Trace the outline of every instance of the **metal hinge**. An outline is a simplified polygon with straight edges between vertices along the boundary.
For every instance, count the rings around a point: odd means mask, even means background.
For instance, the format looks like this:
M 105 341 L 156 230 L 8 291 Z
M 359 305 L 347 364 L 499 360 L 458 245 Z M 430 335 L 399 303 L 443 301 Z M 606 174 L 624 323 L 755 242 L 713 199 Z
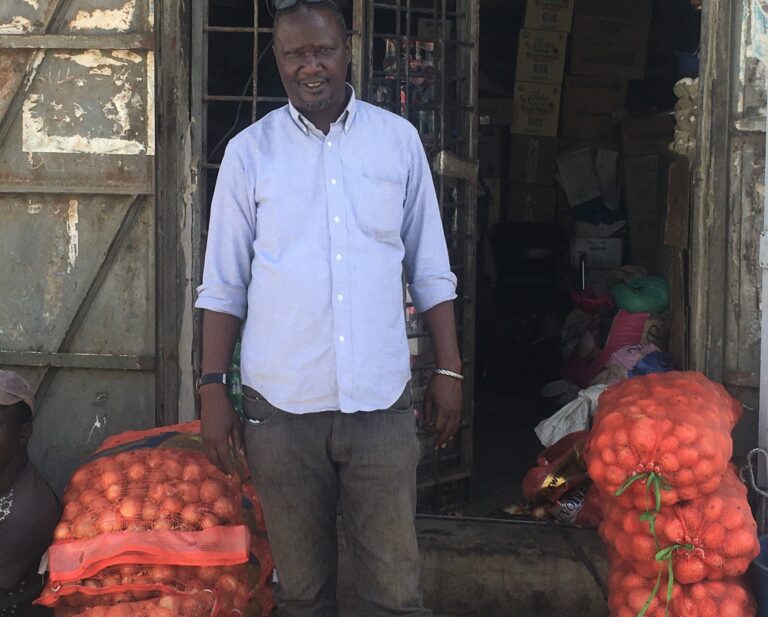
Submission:
M 768 269 L 768 231 L 764 231 L 760 234 L 759 251 L 759 261 L 761 269 Z

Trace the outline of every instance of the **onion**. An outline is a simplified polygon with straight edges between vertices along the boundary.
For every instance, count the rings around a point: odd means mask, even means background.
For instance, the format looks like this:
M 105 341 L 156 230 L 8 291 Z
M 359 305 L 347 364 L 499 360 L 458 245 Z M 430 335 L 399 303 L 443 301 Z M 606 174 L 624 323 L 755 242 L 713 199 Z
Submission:
M 69 486 L 77 490 L 81 490 L 85 488 L 88 483 L 89 483 L 91 476 L 90 472 L 84 468 L 79 468 L 73 475 L 69 482 Z
M 107 500 L 112 502 L 117 501 L 121 497 L 123 493 L 123 489 L 122 485 L 118 484 L 113 484 L 106 488 L 104 494 Z
M 66 540 L 72 537 L 72 532 L 71 528 L 69 524 L 65 522 L 60 522 L 54 530 L 53 536 L 54 540 L 59 541 Z
M 225 521 L 230 521 L 234 519 L 237 512 L 234 502 L 229 497 L 221 497 L 213 503 L 213 512 L 219 517 Z
M 180 483 L 176 487 L 176 494 L 180 496 L 186 503 L 197 503 L 200 499 L 200 493 L 198 488 L 195 484 L 185 481 Z
M 157 519 L 159 512 L 159 506 L 155 503 L 151 501 L 148 501 L 144 503 L 142 510 L 142 519 L 149 522 L 154 521 Z
M 123 500 L 119 507 L 120 514 L 127 519 L 132 520 L 138 517 L 141 511 L 141 504 L 136 498 L 128 498 Z
M 180 499 L 176 497 L 170 496 L 164 499 L 161 504 L 161 511 L 166 513 L 177 514 L 181 512 L 183 505 Z
M 77 501 L 73 500 L 68 502 L 64 507 L 63 512 L 62 519 L 66 521 L 72 521 L 81 512 L 83 508 L 81 504 Z
M 155 522 L 152 528 L 155 530 L 173 530 L 173 521 L 166 517 L 163 517 Z
M 218 499 L 224 495 L 224 489 L 221 483 L 212 479 L 206 479 L 200 484 L 199 493 L 200 500 L 205 503 L 212 504 Z
M 122 530 L 124 523 L 122 516 L 118 512 L 111 510 L 104 510 L 99 513 L 97 520 L 96 525 L 100 533 L 109 533 Z
M 220 525 L 220 521 L 216 516 L 211 513 L 205 512 L 207 513 L 203 513 L 200 519 L 200 527 L 203 529 L 208 529 Z
M 199 579 L 205 583 L 210 584 L 216 582 L 220 574 L 220 568 L 213 566 L 202 566 L 198 568 L 196 573 Z
M 117 454 L 114 459 L 116 463 L 123 467 L 127 467 L 134 461 L 135 455 L 131 452 L 122 452 Z
M 182 473 L 182 466 L 175 458 L 167 457 L 163 466 L 163 470 L 167 473 L 169 478 L 178 478 Z
M 159 468 L 163 466 L 165 459 L 161 453 L 156 450 L 149 452 L 146 458 L 146 462 L 149 467 L 153 469 Z
M 164 483 L 168 480 L 168 475 L 163 470 L 159 469 L 154 469 L 149 473 L 148 480 L 150 485 Z
M 128 479 L 132 482 L 137 482 L 143 480 L 146 473 L 146 468 L 142 463 L 136 462 L 129 466 L 127 470 L 127 475 Z
M 196 462 L 191 462 L 184 466 L 182 476 L 183 480 L 193 482 L 199 482 L 204 479 L 205 474 L 202 466 Z
M 97 490 L 89 488 L 81 492 L 79 496 L 79 500 L 81 504 L 87 507 L 95 500 L 99 497 Z
M 72 528 L 72 536 L 77 539 L 89 538 L 96 535 L 96 528 L 94 524 L 94 517 L 89 511 L 78 516 L 73 523 Z
M 149 569 L 148 576 L 154 582 L 160 583 L 173 581 L 177 575 L 176 569 L 168 565 L 156 565 Z
M 237 578 L 231 574 L 221 574 L 216 581 L 215 588 L 229 594 L 234 594 L 240 586 L 240 584 Z
M 166 484 L 161 482 L 162 483 L 153 484 L 149 486 L 148 497 L 152 500 L 158 503 L 162 502 L 169 494 L 169 489 Z
M 199 506 L 195 504 L 188 504 L 181 510 L 181 520 L 189 525 L 196 527 L 200 525 L 199 524 L 201 519 L 201 514 Z

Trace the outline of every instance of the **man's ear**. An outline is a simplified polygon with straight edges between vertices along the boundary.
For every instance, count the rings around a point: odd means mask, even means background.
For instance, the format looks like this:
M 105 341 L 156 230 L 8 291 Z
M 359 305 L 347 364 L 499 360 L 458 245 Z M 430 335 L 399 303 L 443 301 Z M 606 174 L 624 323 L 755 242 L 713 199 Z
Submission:
M 22 447 L 26 447 L 30 441 L 33 431 L 33 427 L 32 422 L 24 422 L 19 429 L 19 442 Z

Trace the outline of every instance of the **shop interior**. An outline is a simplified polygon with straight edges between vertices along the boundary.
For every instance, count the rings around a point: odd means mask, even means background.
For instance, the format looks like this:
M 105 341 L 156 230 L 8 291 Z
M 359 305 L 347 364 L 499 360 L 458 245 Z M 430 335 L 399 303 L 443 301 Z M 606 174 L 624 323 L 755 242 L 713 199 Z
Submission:
M 696 147 L 696 104 L 701 12 L 696 0 L 480 0 L 478 107 L 474 113 L 478 126 L 477 212 L 468 234 L 475 242 L 475 290 L 462 292 L 474 302 L 474 416 L 471 434 L 472 477 L 453 487 L 442 486 L 420 502 L 421 512 L 491 518 L 542 516 L 526 502 L 520 483 L 544 447 L 534 428 L 590 388 L 639 373 L 686 367 L 686 289 L 691 166 Z M 255 3 L 238 0 L 209 0 L 206 42 L 208 65 L 205 81 L 206 122 L 204 191 L 208 205 L 227 139 L 286 101 L 270 46 L 271 17 L 266 0 Z M 381 41 L 374 45 L 372 75 L 386 70 L 387 44 Z M 457 8 L 444 20 L 452 37 L 460 36 L 462 14 Z M 415 41 L 425 32 L 415 19 L 404 20 L 398 27 Z M 415 112 L 408 116 L 427 137 L 435 127 Z M 352 1 L 339 2 L 352 24 Z M 548 425 L 548 440 L 563 429 Z M 626 347 L 644 346 L 627 359 Z M 457 192 L 440 187 L 441 198 Z M 438 47 L 425 47 L 442 59 Z M 444 61 L 442 71 L 456 70 Z M 373 18 L 387 19 L 385 10 Z

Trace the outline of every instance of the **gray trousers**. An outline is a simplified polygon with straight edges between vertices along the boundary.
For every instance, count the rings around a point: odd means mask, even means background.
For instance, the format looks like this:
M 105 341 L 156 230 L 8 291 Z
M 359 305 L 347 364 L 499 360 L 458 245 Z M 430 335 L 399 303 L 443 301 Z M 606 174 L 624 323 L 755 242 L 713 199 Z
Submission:
M 359 599 L 366 616 L 430 617 L 431 612 L 423 607 L 419 583 L 419 556 L 414 525 L 418 447 L 409 387 L 389 410 L 348 414 L 335 411 L 298 415 L 279 410 L 251 389 L 244 386 L 244 408 L 247 416 L 258 423 L 247 422 L 245 432 L 246 451 L 254 482 L 262 500 L 270 542 L 276 565 L 278 582 L 275 594 L 280 617 L 337 617 L 337 507 L 340 503 L 345 532 L 351 551 Z

